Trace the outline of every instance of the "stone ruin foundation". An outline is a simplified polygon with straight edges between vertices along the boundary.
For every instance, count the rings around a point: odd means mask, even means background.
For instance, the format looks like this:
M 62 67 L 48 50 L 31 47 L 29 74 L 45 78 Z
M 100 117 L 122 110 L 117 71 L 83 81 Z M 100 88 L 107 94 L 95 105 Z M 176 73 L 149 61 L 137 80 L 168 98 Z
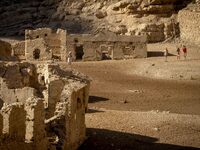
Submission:
M 0 140 L 0 150 L 55 150 L 73 150 L 78 148 L 85 139 L 85 112 L 87 108 L 90 82 L 89 77 L 70 69 L 62 69 L 58 64 L 44 63 L 33 64 L 26 62 L 22 63 L 10 62 L 0 62 Z

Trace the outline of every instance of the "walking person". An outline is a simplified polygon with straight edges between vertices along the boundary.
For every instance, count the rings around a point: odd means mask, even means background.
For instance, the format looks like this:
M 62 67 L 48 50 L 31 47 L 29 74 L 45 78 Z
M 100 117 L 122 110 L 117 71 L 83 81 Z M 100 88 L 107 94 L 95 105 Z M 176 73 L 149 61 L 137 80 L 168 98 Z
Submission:
M 70 50 L 67 57 L 67 64 L 71 66 L 72 60 L 72 52 Z
M 184 54 L 184 58 L 186 61 L 187 53 L 187 49 L 185 45 L 184 44 L 182 50 Z
M 167 62 L 168 53 L 168 49 L 166 48 L 164 51 L 165 62 Z
M 177 60 L 180 60 L 180 51 L 181 53 L 179 46 L 177 49 Z

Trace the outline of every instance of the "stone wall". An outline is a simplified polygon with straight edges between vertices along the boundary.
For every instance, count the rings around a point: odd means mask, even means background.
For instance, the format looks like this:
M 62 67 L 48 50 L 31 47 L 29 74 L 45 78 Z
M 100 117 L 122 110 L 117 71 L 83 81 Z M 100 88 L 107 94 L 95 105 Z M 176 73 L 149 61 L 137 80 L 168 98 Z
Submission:
M 25 41 L 20 41 L 22 42 L 19 42 L 12 44 L 12 47 L 13 55 L 17 57 L 18 59 L 23 60 L 25 59 Z
M 47 138 L 45 131 L 44 116 L 45 110 L 44 112 L 43 102 L 41 99 L 37 99 L 33 98 L 28 100 L 25 104 L 21 103 L 5 104 L 4 105 L 1 110 L 1 114 L 3 119 L 3 129 L 1 135 L 4 139 L 5 140 L 0 139 L 0 148 L 1 150 L 14 149 L 18 150 L 19 149 L 25 150 L 26 149 L 31 150 L 38 149 L 36 150 L 43 149 L 48 149 Z
M 66 59 L 66 31 L 61 29 L 55 30 L 53 30 L 49 28 L 39 28 L 35 30 L 26 30 L 25 37 L 25 51 L 26 59 L 29 60 L 36 60 L 34 59 L 43 60 L 49 60 L 56 59 L 65 61 Z M 36 58 L 35 59 L 34 54 L 36 50 L 39 51 L 39 58 Z
M 101 32 L 101 33 L 94 35 L 90 34 L 76 35 L 68 35 L 67 38 L 67 51 L 72 51 L 74 59 L 80 59 L 86 61 L 98 60 L 109 59 L 115 59 L 138 58 L 143 58 L 147 57 L 147 46 L 146 48 L 147 41 L 147 37 L 145 36 L 135 36 L 117 35 L 113 33 L 109 32 Z M 80 47 L 82 50 L 82 57 L 80 58 L 76 58 L 79 57 L 76 53 L 80 53 Z
M 180 36 L 182 40 L 193 43 L 194 44 L 199 45 L 200 41 L 200 11 L 199 7 L 197 8 L 190 8 L 180 11 L 178 15 L 178 19 L 180 26 Z

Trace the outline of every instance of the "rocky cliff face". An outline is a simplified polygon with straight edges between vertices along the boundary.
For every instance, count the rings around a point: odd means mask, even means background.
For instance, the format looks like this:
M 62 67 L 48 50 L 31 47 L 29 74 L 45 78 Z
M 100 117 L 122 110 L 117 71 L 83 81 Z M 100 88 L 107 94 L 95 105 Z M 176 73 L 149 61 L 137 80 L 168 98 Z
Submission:
M 187 5 L 191 0 L 182 0 L 181 2 L 178 0 L 75 0 L 35 0 L 34 2 L 26 0 L 1 0 L 0 5 L 0 35 L 23 35 L 26 28 L 48 27 L 57 28 L 61 27 L 67 29 L 71 33 L 94 33 L 103 30 L 109 30 L 118 34 L 136 35 L 147 34 L 149 42 L 157 42 L 172 38 L 180 34 L 176 17 L 177 11 Z

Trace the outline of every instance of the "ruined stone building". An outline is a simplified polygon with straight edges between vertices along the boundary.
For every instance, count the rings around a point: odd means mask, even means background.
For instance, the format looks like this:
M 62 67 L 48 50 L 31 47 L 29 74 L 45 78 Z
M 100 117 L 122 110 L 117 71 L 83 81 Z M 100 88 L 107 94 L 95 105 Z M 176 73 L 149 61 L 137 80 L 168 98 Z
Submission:
M 85 140 L 85 111 L 87 108 L 90 81 L 88 77 L 75 71 L 66 69 L 62 69 L 56 64 L 33 64 L 25 62 L 23 63 L 8 62 L 10 63 L 1 62 L 0 65 L 0 135 L 0 149 L 3 150 L 13 149 L 18 150 L 55 150 L 57 149 L 74 150 Z
M 52 60 L 53 58 L 56 59 L 56 58 L 62 60 L 60 61 L 65 61 L 66 59 L 66 31 L 61 29 L 55 30 L 55 31 L 49 28 L 40 28 L 36 30 L 26 30 L 25 33 L 25 54 L 26 60 Z
M 45 60 L 49 60 L 66 61 L 67 56 L 70 50 L 73 54 L 74 61 L 80 61 L 78 60 L 87 61 L 95 60 L 114 59 L 120 59 L 139 58 L 143 58 L 147 57 L 147 45 L 146 47 L 147 41 L 146 36 L 133 36 L 117 35 L 113 33 L 109 32 L 101 32 L 95 35 L 87 34 L 67 34 L 65 30 L 60 29 L 56 30 L 53 30 L 49 28 L 41 28 L 34 30 L 25 30 L 25 41 L 19 42 L 12 46 L 13 53 L 18 59 L 31 61 L 36 60 L 41 61 Z
M 147 55 L 146 36 L 135 36 L 117 35 L 113 33 L 109 32 L 105 33 L 106 32 L 101 32 L 95 35 L 86 34 L 84 35 L 78 35 L 72 34 L 67 36 L 67 51 L 72 51 L 74 55 L 74 59 L 77 60 L 85 60 L 83 61 L 97 60 L 112 59 L 112 60 L 132 58 L 143 58 L 147 57 Z

